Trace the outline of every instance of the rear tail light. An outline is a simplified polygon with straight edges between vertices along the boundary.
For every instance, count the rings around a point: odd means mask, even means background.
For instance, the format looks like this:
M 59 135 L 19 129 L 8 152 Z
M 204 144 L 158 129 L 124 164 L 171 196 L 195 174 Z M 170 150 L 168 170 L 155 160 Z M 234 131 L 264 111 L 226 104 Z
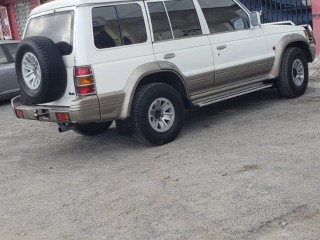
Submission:
M 70 121 L 70 117 L 68 113 L 56 113 L 56 117 L 58 121 Z
M 87 95 L 91 94 L 95 92 L 95 90 L 94 86 L 90 85 L 86 86 L 78 86 L 77 89 L 78 95 Z
M 96 93 L 95 82 L 92 70 L 90 66 L 82 66 L 80 67 L 75 67 L 74 70 L 74 74 L 76 86 L 76 90 L 78 95 L 82 96 L 95 94 Z
M 16 114 L 18 118 L 24 118 L 24 114 L 22 110 L 16 110 Z

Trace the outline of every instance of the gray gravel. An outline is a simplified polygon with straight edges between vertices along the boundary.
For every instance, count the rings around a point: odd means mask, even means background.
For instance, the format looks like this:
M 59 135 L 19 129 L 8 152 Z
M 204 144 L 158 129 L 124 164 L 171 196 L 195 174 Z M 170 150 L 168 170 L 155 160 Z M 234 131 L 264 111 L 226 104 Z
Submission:
M 114 127 L 99 137 L 81 137 L 72 132 L 59 134 L 54 124 L 19 120 L 14 117 L 8 101 L 0 103 L 0 147 L 0 239 L 69 239 L 200 239 L 283 239 L 288 240 L 301 239 L 320 239 L 320 126 L 319 121 L 320 85 L 313 79 L 306 95 L 298 99 L 282 100 L 274 89 L 258 92 L 187 113 L 185 125 L 179 138 L 173 143 L 158 148 L 138 144 L 130 137 L 118 137 Z

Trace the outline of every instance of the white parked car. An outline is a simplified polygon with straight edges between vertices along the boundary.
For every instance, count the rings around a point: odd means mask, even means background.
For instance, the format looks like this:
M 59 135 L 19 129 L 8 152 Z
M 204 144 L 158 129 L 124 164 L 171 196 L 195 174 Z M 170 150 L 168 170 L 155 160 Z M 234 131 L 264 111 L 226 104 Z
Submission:
M 60 132 L 72 129 L 84 135 L 95 135 L 108 129 L 115 119 L 119 134 L 132 134 L 139 139 L 154 144 L 163 144 L 174 140 L 178 135 L 183 125 L 185 109 L 204 106 L 237 96 L 271 87 L 278 87 L 282 96 L 286 98 L 294 98 L 303 95 L 308 85 L 308 62 L 312 62 L 315 56 L 314 39 L 311 29 L 293 25 L 289 22 L 269 24 L 261 24 L 259 13 L 249 11 L 237 0 L 156 0 L 134 1 L 99 0 L 60 0 L 42 5 L 33 10 L 28 19 L 27 26 L 16 56 L 16 69 L 19 83 L 21 87 L 21 95 L 11 101 L 17 117 L 32 120 L 58 122 Z

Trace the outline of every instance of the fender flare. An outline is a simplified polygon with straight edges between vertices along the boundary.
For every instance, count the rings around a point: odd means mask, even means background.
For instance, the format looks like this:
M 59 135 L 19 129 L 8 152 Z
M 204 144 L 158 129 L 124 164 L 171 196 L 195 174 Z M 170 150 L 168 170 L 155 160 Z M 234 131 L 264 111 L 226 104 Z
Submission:
M 132 103 L 133 98 L 136 91 L 139 85 L 142 80 L 149 75 L 157 73 L 166 72 L 171 72 L 177 75 L 183 85 L 188 98 L 189 98 L 189 93 L 188 88 L 185 81 L 185 78 L 177 66 L 172 63 L 168 62 L 153 62 L 151 63 L 143 64 L 135 69 L 130 76 L 125 87 L 122 91 L 124 92 L 125 96 L 121 112 L 120 119 L 124 119 L 131 115 L 130 114 Z
M 281 63 L 283 56 L 285 50 L 289 44 L 296 42 L 304 42 L 308 47 L 309 45 L 309 43 L 305 37 L 299 34 L 295 33 L 294 34 L 290 34 L 283 37 L 281 39 L 276 47 L 275 60 L 269 76 L 270 79 L 279 77 L 281 65 Z

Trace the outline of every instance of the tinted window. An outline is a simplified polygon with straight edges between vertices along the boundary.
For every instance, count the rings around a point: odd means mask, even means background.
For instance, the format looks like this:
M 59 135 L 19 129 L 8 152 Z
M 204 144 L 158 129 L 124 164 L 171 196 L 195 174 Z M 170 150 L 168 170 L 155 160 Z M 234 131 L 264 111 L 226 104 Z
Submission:
M 142 43 L 147 41 L 147 37 L 145 24 L 140 5 L 136 4 L 128 4 L 124 5 L 120 5 L 116 6 L 119 19 L 121 31 L 123 39 L 123 43 L 124 45 L 128 45 L 136 43 Z
M 197 15 L 194 4 L 193 4 L 192 0 L 182 0 L 180 1 L 171 1 L 165 2 L 166 7 L 168 12 L 172 27 L 173 31 L 174 38 L 177 38 L 197 35 L 201 35 L 202 33 L 198 16 Z
M 154 39 L 156 41 L 171 39 L 173 39 L 172 33 L 167 15 L 164 6 L 162 2 L 157 2 L 153 3 L 148 3 L 148 6 L 152 24 Z
M 25 37 L 34 36 L 43 36 L 47 37 L 51 39 L 56 43 L 61 42 L 65 42 L 72 45 L 73 25 L 73 12 L 69 11 L 65 12 L 50 14 L 34 18 L 30 20 L 26 32 Z
M 0 64 L 8 63 L 7 59 L 0 45 Z
M 122 45 L 122 43 L 119 25 L 118 19 L 115 6 L 108 7 L 93 8 L 93 24 L 94 42 L 96 47 L 100 49 L 104 48 L 108 48 Z
M 230 0 L 216 0 L 214 1 L 210 0 L 199 0 L 199 3 L 202 9 L 207 22 L 211 33 L 215 33 L 231 31 L 244 29 L 248 29 L 250 27 L 249 20 L 248 16 L 243 9 L 240 8 L 234 1 Z
M 6 45 L 6 46 L 13 59 L 15 60 L 15 56 L 17 51 L 18 45 L 19 44 L 10 44 Z
M 96 47 L 100 49 L 105 48 L 109 48 L 117 46 L 127 45 L 146 42 L 147 38 L 146 29 L 142 12 L 140 5 L 136 4 L 124 4 L 124 5 L 101 7 L 93 9 L 93 20 L 94 42 Z

